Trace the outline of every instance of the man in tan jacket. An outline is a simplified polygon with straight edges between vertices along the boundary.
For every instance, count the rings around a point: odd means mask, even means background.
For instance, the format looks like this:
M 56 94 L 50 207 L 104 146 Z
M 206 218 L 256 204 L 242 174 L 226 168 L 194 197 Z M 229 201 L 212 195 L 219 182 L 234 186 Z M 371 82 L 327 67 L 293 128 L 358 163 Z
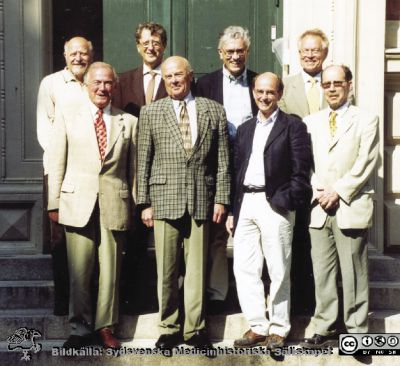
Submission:
M 368 331 L 368 275 L 367 230 L 372 224 L 373 209 L 372 188 L 368 180 L 373 176 L 379 153 L 378 117 L 350 104 L 348 98 L 352 83 L 352 72 L 345 66 L 331 65 L 322 72 L 322 85 L 329 107 L 304 119 L 311 137 L 314 160 L 314 169 L 311 179 L 313 194 L 310 226 L 311 250 L 315 283 L 316 307 L 314 315 L 315 334 L 310 338 L 305 339 L 301 346 L 309 348 L 324 348 L 331 346 L 337 335 L 336 324 L 339 304 L 337 284 L 337 276 L 340 270 L 343 289 L 343 319 L 348 333 L 364 333 Z
M 88 96 L 80 109 L 73 113 L 67 114 L 57 110 L 51 145 L 52 157 L 49 167 L 49 200 L 48 209 L 51 220 L 65 225 L 69 268 L 71 281 L 70 290 L 71 296 L 69 312 L 69 320 L 71 327 L 71 335 L 63 347 L 68 348 L 79 348 L 90 343 L 92 330 L 96 332 L 105 348 L 119 348 L 121 343 L 112 335 L 112 328 L 118 321 L 118 290 L 121 255 L 126 236 L 124 232 L 130 227 L 135 199 L 136 130 L 137 118 L 111 106 L 111 98 L 117 79 L 114 69 L 108 64 L 96 62 L 89 67 L 85 80 L 88 90 Z M 99 263 L 99 286 L 95 321 L 92 325 L 92 314 L 90 294 L 90 283 L 97 255 Z

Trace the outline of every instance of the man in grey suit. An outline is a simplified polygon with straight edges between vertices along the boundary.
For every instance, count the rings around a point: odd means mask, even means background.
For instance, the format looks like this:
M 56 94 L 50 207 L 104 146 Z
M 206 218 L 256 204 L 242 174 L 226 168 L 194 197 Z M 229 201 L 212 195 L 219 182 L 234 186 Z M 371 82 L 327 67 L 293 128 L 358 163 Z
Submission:
M 204 297 L 209 228 L 210 221 L 220 223 L 224 218 L 229 201 L 230 191 L 229 158 L 227 124 L 224 109 L 220 104 L 205 98 L 193 97 L 190 90 L 193 74 L 192 68 L 187 60 L 176 55 L 167 59 L 162 65 L 162 73 L 169 96 L 142 108 L 139 121 L 138 166 L 138 204 L 143 208 L 142 219 L 146 226 L 154 228 L 158 281 L 158 293 L 161 336 L 156 343 L 158 349 L 171 349 L 183 341 L 202 350 L 209 350 L 213 348 L 205 329 Z M 182 330 L 179 320 L 179 290 L 178 281 L 180 258 L 183 244 L 185 267 L 184 290 L 184 324 Z
M 125 231 L 130 227 L 135 199 L 136 133 L 137 118 L 111 106 L 111 96 L 118 77 L 111 65 L 97 61 L 89 67 L 85 80 L 89 92 L 78 110 L 67 113 L 62 110 L 57 110 L 53 134 L 50 147 L 52 154 L 49 167 L 49 200 L 48 207 L 50 219 L 65 226 L 70 277 L 70 291 L 69 320 L 71 327 L 71 335 L 63 346 L 67 348 L 78 348 L 88 345 L 92 340 L 91 334 L 94 329 L 104 347 L 116 349 L 120 347 L 120 343 L 113 335 L 112 328 L 118 321 L 118 290 L 121 255 L 125 239 Z M 90 288 L 90 284 L 97 256 L 99 264 L 99 285 L 94 323 Z
M 300 73 L 283 78 L 284 86 L 284 92 L 279 104 L 280 109 L 287 113 L 296 115 L 302 118 L 321 109 L 321 107 L 327 107 L 326 102 L 323 96 L 323 91 L 321 87 L 321 73 L 324 62 L 328 54 L 329 41 L 325 34 L 319 29 L 312 29 L 304 32 L 299 38 L 298 43 L 298 47 L 300 62 L 302 69 Z
M 302 69 L 300 73 L 283 78 L 284 86 L 283 96 L 278 104 L 281 110 L 289 114 L 293 114 L 302 118 L 323 108 L 328 107 L 321 87 L 321 73 L 323 64 L 328 54 L 328 50 L 329 42 L 325 34 L 319 29 L 306 30 L 298 39 L 298 49 L 300 62 Z M 308 231 L 309 213 L 309 206 L 296 210 L 296 221 L 294 229 L 293 238 L 292 268 L 291 272 L 292 282 L 292 313 L 302 314 L 307 313 L 312 313 L 315 305 L 314 300 L 314 287 L 310 252 L 311 248 L 310 240 Z
M 348 98 L 352 83 L 352 73 L 345 65 L 331 65 L 322 72 L 322 84 L 329 107 L 304 119 L 311 137 L 314 159 L 314 167 L 311 179 L 313 194 L 310 226 L 311 250 L 315 282 L 316 307 L 313 319 L 316 333 L 310 338 L 305 339 L 301 346 L 309 348 L 325 348 L 332 345 L 332 339 L 337 337 L 338 300 L 337 277 L 340 270 L 343 289 L 343 319 L 348 333 L 368 333 L 368 272 L 367 229 L 372 226 L 373 208 L 372 195 L 374 191 L 369 181 L 373 175 L 379 154 L 378 117 L 350 104 Z

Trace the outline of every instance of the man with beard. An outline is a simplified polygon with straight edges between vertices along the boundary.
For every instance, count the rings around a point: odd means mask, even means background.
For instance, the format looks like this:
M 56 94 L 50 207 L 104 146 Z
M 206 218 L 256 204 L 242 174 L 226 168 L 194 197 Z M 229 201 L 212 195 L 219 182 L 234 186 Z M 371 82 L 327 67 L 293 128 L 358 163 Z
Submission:
M 64 315 L 68 314 L 69 297 L 68 293 L 69 285 L 64 227 L 56 222 L 49 221 L 47 214 L 48 170 L 49 161 L 52 157 L 52 153 L 49 148 L 56 108 L 62 110 L 67 116 L 75 112 L 86 94 L 86 88 L 83 83 L 84 75 L 93 58 L 93 50 L 92 43 L 83 37 L 75 37 L 65 42 L 64 55 L 67 66 L 62 70 L 46 76 L 41 82 L 38 94 L 37 107 L 37 134 L 38 140 L 44 152 L 43 158 L 44 172 L 43 207 L 45 212 L 43 220 L 44 234 L 44 239 L 50 248 L 53 261 L 53 272 L 55 297 L 54 310 L 54 315 Z

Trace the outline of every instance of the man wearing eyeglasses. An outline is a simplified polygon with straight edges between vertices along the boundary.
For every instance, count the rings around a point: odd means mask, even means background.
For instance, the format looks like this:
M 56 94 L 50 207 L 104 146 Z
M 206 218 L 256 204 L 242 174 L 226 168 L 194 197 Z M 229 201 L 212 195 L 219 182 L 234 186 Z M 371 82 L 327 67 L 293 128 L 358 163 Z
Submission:
M 308 348 L 326 348 L 337 342 L 337 334 L 338 302 L 337 276 L 340 270 L 343 290 L 343 319 L 348 333 L 366 333 L 368 329 L 368 272 L 367 229 L 372 226 L 373 206 L 372 195 L 374 191 L 369 181 L 373 174 L 379 156 L 378 117 L 350 104 L 348 99 L 352 86 L 352 73 L 345 65 L 331 65 L 322 72 L 322 85 L 329 107 L 304 119 L 311 137 L 314 157 L 314 169 L 311 179 L 313 190 L 312 207 L 310 224 L 311 248 L 315 285 L 316 308 L 314 315 L 315 334 L 310 338 L 305 339 L 301 346 Z
M 162 25 L 154 22 L 146 22 L 138 25 L 135 34 L 137 50 L 143 60 L 143 64 L 139 67 L 121 74 L 113 96 L 113 105 L 139 118 L 140 111 L 142 107 L 167 96 L 166 88 L 161 76 L 161 65 L 167 43 L 167 33 Z M 146 261 L 150 230 L 146 229 L 139 218 L 139 212 L 135 216 L 134 229 L 128 233 L 128 244 L 124 255 L 121 279 L 121 294 L 122 312 L 130 315 L 140 313 L 146 305 L 146 281 L 143 280 L 143 276 L 146 272 Z
M 129 113 L 139 117 L 141 107 L 147 105 L 153 101 L 158 100 L 167 96 L 167 94 L 164 83 L 162 79 L 160 66 L 163 60 L 164 52 L 167 45 L 167 35 L 166 31 L 162 25 L 154 22 L 139 23 L 135 33 L 137 50 L 143 60 L 143 65 L 135 69 L 122 73 L 119 77 L 119 83 L 113 96 L 113 105 Z
M 235 137 L 237 128 L 245 121 L 257 114 L 258 109 L 251 91 L 251 83 L 256 73 L 246 68 L 246 62 L 249 55 L 250 39 L 248 30 L 239 26 L 228 26 L 220 36 L 218 47 L 219 56 L 223 63 L 223 68 L 199 78 L 196 87 L 196 94 L 216 101 L 223 105 L 226 111 L 228 123 L 228 129 L 231 145 Z M 207 309 L 208 313 L 221 313 L 224 308 L 224 303 L 228 290 L 228 268 L 226 250 L 228 235 L 223 225 L 212 224 L 211 233 L 207 293 L 209 302 Z
M 285 87 L 283 95 L 279 103 L 279 107 L 287 113 L 294 114 L 302 118 L 327 106 L 321 86 L 321 73 L 324 62 L 328 54 L 329 41 L 324 33 L 319 29 L 312 29 L 304 32 L 299 38 L 298 43 L 298 47 L 300 62 L 302 69 L 300 73 L 284 78 L 283 80 Z
M 72 333 L 62 347 L 78 349 L 93 342 L 92 334 L 93 330 L 104 348 L 120 349 L 120 343 L 113 334 L 113 327 L 118 321 L 119 275 L 122 252 L 126 237 L 125 231 L 130 227 L 135 200 L 136 136 L 137 118 L 113 107 L 111 103 L 111 96 L 117 80 L 117 75 L 111 65 L 96 61 L 89 68 L 85 77 L 88 93 L 82 100 L 82 105 L 72 114 L 66 114 L 61 110 L 57 110 L 50 147 L 52 155 L 49 165 L 49 193 L 48 214 L 51 220 L 65 226 L 70 277 L 70 294 L 69 321 Z M 91 282 L 97 260 L 99 269 L 97 302 L 91 299 Z M 96 303 L 96 310 L 92 309 L 92 303 Z

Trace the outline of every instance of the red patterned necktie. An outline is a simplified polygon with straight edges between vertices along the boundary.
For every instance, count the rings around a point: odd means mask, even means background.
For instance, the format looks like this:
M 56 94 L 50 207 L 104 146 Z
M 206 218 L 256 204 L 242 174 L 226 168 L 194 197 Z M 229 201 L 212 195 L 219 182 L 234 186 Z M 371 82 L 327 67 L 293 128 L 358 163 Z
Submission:
M 96 114 L 96 118 L 94 123 L 99 149 L 101 160 L 104 161 L 105 154 L 107 146 L 107 137 L 106 126 L 103 117 L 103 109 L 99 109 Z

